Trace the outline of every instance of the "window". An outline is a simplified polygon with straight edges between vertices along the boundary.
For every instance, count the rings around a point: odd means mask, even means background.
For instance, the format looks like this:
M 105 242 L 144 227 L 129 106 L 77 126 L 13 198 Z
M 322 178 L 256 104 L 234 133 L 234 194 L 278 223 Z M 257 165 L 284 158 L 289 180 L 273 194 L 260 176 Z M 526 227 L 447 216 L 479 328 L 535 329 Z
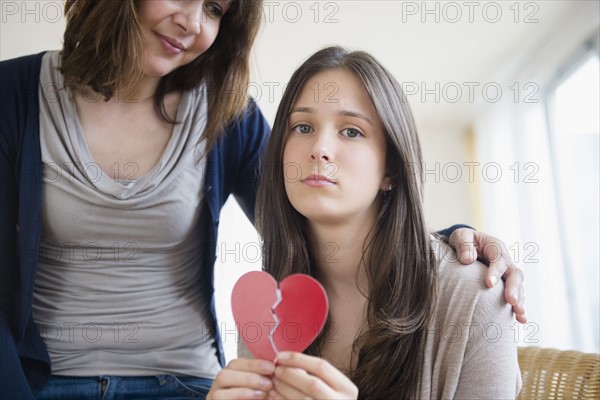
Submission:
M 582 53 L 551 86 L 547 100 L 547 108 L 551 155 L 558 210 L 558 222 L 560 229 L 563 263 L 569 303 L 568 308 L 577 324 L 572 324 L 571 333 L 580 351 L 599 352 L 600 335 L 598 323 L 599 308 L 600 256 L 599 252 L 600 234 L 600 220 L 599 216 L 600 202 L 599 174 L 600 144 L 600 62 L 598 54 L 598 38 L 588 43 Z
M 509 82 L 534 83 L 539 95 L 532 98 L 505 99 L 484 109 L 475 117 L 473 128 L 476 146 L 476 162 L 502 164 L 508 178 L 495 182 L 477 181 L 481 196 L 482 230 L 505 240 L 513 258 L 525 272 L 526 307 L 529 323 L 510 330 L 518 344 L 593 352 L 600 352 L 600 275 L 599 233 L 600 185 L 600 145 L 599 122 L 600 97 L 598 35 L 597 29 L 594 38 L 582 45 L 580 40 L 560 34 L 549 36 L 548 45 L 538 49 L 536 54 L 511 75 Z

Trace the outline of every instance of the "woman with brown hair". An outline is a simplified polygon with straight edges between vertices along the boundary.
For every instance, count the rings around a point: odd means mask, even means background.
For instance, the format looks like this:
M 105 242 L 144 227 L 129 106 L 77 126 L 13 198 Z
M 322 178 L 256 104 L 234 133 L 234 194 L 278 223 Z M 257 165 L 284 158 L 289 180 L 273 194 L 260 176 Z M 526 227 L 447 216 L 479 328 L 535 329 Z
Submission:
M 369 54 L 332 47 L 315 53 L 294 73 L 279 106 L 267 150 L 257 202 L 257 227 L 265 243 L 263 254 L 264 269 L 280 281 L 294 273 L 306 273 L 318 279 L 327 292 L 330 305 L 328 323 L 305 353 L 279 352 L 275 364 L 262 360 L 238 359 L 217 376 L 208 398 L 227 398 L 227 394 L 255 388 L 249 383 L 271 378 L 273 385 L 268 397 L 273 399 L 324 398 L 404 399 L 423 398 L 514 398 L 521 387 L 516 348 L 510 329 L 514 322 L 510 307 L 504 303 L 502 285 L 487 289 L 483 283 L 486 267 L 478 262 L 466 269 L 450 256 L 450 247 L 428 233 L 423 213 L 422 175 L 410 166 L 422 164 L 421 149 L 411 111 L 395 78 Z M 337 252 L 324 251 L 333 245 Z
M 67 21 L 63 49 L 4 62 L 0 66 L 2 95 L 0 136 L 2 176 L 0 206 L 0 242 L 3 247 L 0 274 L 0 399 L 52 398 L 203 398 L 224 361 L 214 306 L 213 270 L 219 212 L 230 193 L 234 193 L 249 216 L 253 216 L 260 153 L 270 130 L 259 109 L 247 96 L 250 51 L 261 22 L 262 1 L 68 0 L 65 7 Z
M 2 170 L 0 186 L 0 398 L 19 399 L 36 398 L 203 398 L 224 361 L 214 305 L 213 270 L 220 210 L 230 194 L 234 194 L 249 218 L 253 219 L 260 156 L 270 130 L 257 105 L 247 98 L 250 51 L 261 21 L 262 1 L 216 0 L 67 0 L 65 9 L 67 20 L 63 51 L 42 53 L 0 63 L 0 166 Z M 508 266 L 513 290 L 521 291 L 522 273 L 508 261 L 489 273 L 500 277 Z M 510 298 L 519 314 L 523 314 L 517 295 Z M 480 233 L 462 230 L 467 239 Z

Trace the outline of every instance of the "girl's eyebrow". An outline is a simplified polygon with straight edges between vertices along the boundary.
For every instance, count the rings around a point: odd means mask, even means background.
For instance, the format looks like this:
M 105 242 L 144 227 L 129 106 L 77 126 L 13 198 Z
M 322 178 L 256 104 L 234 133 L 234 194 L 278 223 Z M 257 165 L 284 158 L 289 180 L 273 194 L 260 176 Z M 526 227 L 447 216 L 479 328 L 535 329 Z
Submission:
M 341 110 L 337 112 L 341 116 L 346 116 L 358 118 L 363 120 L 367 122 L 372 125 L 374 124 L 371 119 L 365 115 L 354 111 Z M 308 113 L 315 113 L 317 109 L 310 107 L 295 107 L 290 111 L 289 115 L 297 112 Z
M 340 115 L 353 117 L 361 119 L 369 123 L 369 124 L 373 125 L 373 123 L 371 119 L 365 115 L 357 112 L 341 110 L 337 113 Z
M 313 108 L 309 107 L 296 107 L 292 109 L 291 108 L 289 115 L 290 115 L 297 112 L 306 113 L 314 113 L 317 111 Z

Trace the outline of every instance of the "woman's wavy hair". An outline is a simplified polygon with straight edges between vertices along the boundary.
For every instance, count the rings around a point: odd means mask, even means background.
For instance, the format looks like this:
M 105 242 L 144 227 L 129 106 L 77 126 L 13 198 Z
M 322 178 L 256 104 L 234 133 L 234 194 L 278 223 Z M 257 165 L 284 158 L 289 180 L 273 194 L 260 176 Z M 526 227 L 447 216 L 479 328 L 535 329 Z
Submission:
M 66 0 L 65 11 L 67 22 L 63 40 L 61 69 L 66 87 L 73 89 L 89 87 L 109 100 L 117 88 L 124 88 L 141 78 L 143 71 L 143 45 L 138 14 L 139 0 Z M 228 10 L 222 18 L 218 35 L 210 48 L 195 60 L 179 68 L 162 78 L 154 97 L 154 106 L 159 116 L 166 122 L 175 123 L 167 114 L 163 102 L 165 95 L 174 91 L 184 91 L 198 86 L 203 82 L 207 83 L 208 97 L 208 116 L 204 136 L 207 140 L 207 149 L 210 149 L 226 124 L 240 116 L 247 103 L 251 49 L 261 23 L 263 0 L 232 0 Z
M 362 81 L 377 111 L 385 131 L 387 146 L 386 167 L 394 189 L 382 193 L 378 217 L 363 246 L 363 259 L 368 279 L 368 312 L 361 332 L 355 340 L 353 346 L 352 370 L 346 372 L 359 389 L 360 397 L 365 399 L 410 398 L 418 397 L 426 337 L 426 329 L 431 319 L 437 294 L 437 279 L 436 266 L 423 214 L 422 183 L 421 163 L 422 159 L 421 148 L 412 115 L 400 85 L 388 71 L 368 53 L 358 51 L 352 52 L 339 47 L 329 47 L 317 52 L 301 65 L 291 78 L 277 112 L 270 140 L 266 152 L 257 201 L 257 226 L 264 242 L 263 251 L 264 269 L 280 280 L 293 273 L 303 273 L 316 276 L 315 265 L 316 256 L 311 249 L 307 219 L 293 208 L 287 196 L 284 185 L 283 151 L 288 135 L 288 118 L 292 107 L 308 80 L 316 74 L 327 70 L 340 69 L 351 72 Z M 320 355 L 320 350 L 333 330 L 328 326 L 307 350 L 309 354 Z

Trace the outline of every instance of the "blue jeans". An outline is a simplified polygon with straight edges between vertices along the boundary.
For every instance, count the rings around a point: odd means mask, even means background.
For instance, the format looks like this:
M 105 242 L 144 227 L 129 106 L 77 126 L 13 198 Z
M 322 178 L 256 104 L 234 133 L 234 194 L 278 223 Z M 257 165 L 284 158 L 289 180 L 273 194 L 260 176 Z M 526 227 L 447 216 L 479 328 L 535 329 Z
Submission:
M 114 376 L 80 377 L 57 376 L 52 375 L 47 383 L 37 395 L 36 400 L 100 400 L 145 399 L 185 400 L 194 399 L 204 400 L 212 384 L 212 380 L 197 377 L 165 375 L 128 377 Z

